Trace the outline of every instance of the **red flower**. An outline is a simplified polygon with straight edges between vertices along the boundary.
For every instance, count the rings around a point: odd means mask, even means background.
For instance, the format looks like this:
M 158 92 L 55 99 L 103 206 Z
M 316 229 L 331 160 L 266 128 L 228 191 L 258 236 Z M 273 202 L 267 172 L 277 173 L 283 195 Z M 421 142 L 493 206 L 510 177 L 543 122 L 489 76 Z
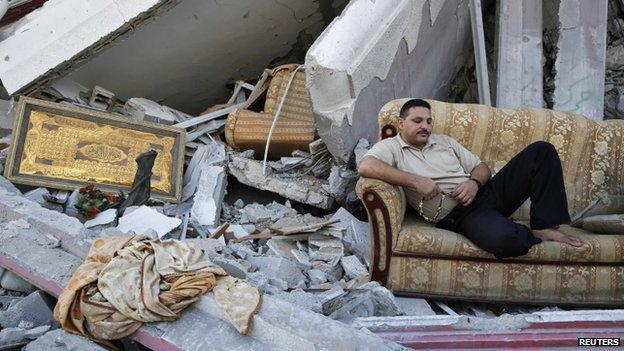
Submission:
M 95 206 L 90 209 L 90 210 L 86 212 L 85 216 L 88 218 L 93 218 L 101 211 L 96 207 Z
M 107 194 L 104 195 L 107 201 L 113 203 L 117 202 L 119 201 L 119 197 L 116 195 L 107 193 Z

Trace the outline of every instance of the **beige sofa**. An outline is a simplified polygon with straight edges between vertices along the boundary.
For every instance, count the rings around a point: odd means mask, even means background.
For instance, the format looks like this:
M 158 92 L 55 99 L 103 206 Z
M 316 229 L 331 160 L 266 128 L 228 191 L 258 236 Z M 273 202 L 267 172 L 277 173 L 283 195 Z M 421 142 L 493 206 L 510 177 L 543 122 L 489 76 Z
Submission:
M 546 242 L 536 245 L 524 256 L 500 260 L 480 249 L 457 233 L 436 228 L 418 219 L 415 210 L 407 206 L 402 189 L 377 180 L 363 178 L 358 181 L 357 191 L 368 212 L 372 238 L 371 279 L 379 281 L 393 291 L 401 294 L 489 302 L 550 303 L 599 306 L 624 306 L 624 235 L 598 235 L 567 226 L 561 226 L 563 231 L 579 237 L 587 243 L 580 249 L 554 242 Z M 602 194 L 620 191 L 624 186 L 624 121 L 607 121 L 598 123 L 579 115 L 543 109 L 521 108 L 515 110 L 499 109 L 482 105 L 454 104 L 430 100 L 435 132 L 450 135 L 480 157 L 495 173 L 514 155 L 534 141 L 544 140 L 553 144 L 561 156 L 570 213 L 577 213 L 587 206 L 589 202 Z M 385 138 L 396 135 L 396 117 L 406 98 L 388 102 L 379 113 L 380 137 Z M 513 216 L 519 220 L 527 220 L 529 203 L 525 203 Z

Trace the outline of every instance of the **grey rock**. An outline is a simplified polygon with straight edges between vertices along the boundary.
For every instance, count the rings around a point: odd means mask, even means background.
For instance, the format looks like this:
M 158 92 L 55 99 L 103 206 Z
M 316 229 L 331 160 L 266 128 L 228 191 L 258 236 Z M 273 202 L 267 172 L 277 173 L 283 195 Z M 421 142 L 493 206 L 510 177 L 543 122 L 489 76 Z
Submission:
M 213 263 L 219 266 L 227 273 L 232 276 L 236 278 L 245 279 L 247 278 L 247 270 L 242 264 L 235 260 L 225 258 L 219 255 L 213 255 L 209 257 Z
M 35 328 L 31 329 L 17 328 L 5 328 L 0 331 L 0 349 L 4 350 L 5 349 L 15 348 L 27 344 L 31 340 L 33 340 L 39 337 L 45 333 L 50 329 L 50 326 L 42 326 Z
M 308 255 L 305 251 L 297 250 L 292 250 L 291 252 L 295 260 L 299 263 L 302 268 L 307 269 L 311 268 L 312 266 Z
M 340 208 L 329 220 L 339 220 L 339 222 L 334 225 L 346 229 L 346 232 L 342 240 L 347 243 L 349 249 L 353 252 L 369 266 L 370 264 L 370 248 L 371 248 L 368 223 L 360 221 L 344 208 Z
M 5 271 L 0 280 L 0 286 L 5 289 L 27 293 L 33 292 L 35 290 L 35 287 L 10 271 Z
M 310 285 L 315 285 L 324 283 L 328 280 L 327 277 L 326 273 L 320 270 L 316 269 L 311 269 L 306 272 L 310 280 Z
M 312 267 L 319 270 L 324 271 L 326 275 L 329 282 L 336 282 L 340 280 L 344 274 L 342 267 L 338 264 L 332 265 L 326 262 L 320 261 L 312 261 Z
M 309 248 L 309 254 L 310 258 L 316 260 L 320 260 L 328 262 L 334 260 L 339 260 L 344 254 L 344 246 L 341 240 L 332 237 L 328 237 L 321 235 L 316 234 L 310 236 L 308 240 Z
M 321 299 L 318 295 L 306 292 L 301 289 L 296 289 L 289 292 L 284 292 L 273 295 L 273 296 L 282 300 L 287 301 L 294 304 L 317 313 L 322 313 L 322 308 Z
M 1 190 L 4 190 L 10 193 L 17 194 L 21 195 L 21 192 L 8 180 L 2 176 L 0 176 L 0 195 L 2 194 Z
M 329 188 L 330 194 L 334 197 L 337 203 L 347 206 L 351 206 L 352 205 L 347 203 L 347 198 L 353 199 L 353 196 L 349 197 L 348 195 L 352 193 L 355 194 L 355 187 L 356 183 L 359 178 L 359 174 L 355 171 L 350 169 L 345 165 L 338 166 L 332 166 L 330 174 L 328 178 Z M 355 197 L 356 201 L 357 197 Z
M 299 268 L 296 263 L 283 258 L 275 257 L 266 257 L 258 256 L 256 257 L 249 257 L 248 260 L 252 265 L 253 267 L 262 272 L 264 272 L 270 277 L 278 277 L 287 282 L 289 288 L 295 288 L 305 277 Z
M 17 302 L 12 304 L 7 310 L 0 313 L 0 325 L 5 328 L 18 327 L 23 322 L 31 323 L 31 327 L 46 325 L 53 325 L 54 323 L 52 312 L 55 303 L 54 299 L 41 290 L 38 290 Z
M 205 166 L 201 168 L 201 173 L 194 198 L 194 203 L 191 212 L 191 216 L 201 225 L 214 226 L 218 225 L 218 221 L 221 214 L 221 205 L 225 192 L 227 182 L 226 179 L 226 173 L 224 167 L 218 166 Z
M 347 277 L 353 279 L 362 276 L 368 275 L 368 270 L 360 261 L 355 255 L 350 256 L 346 256 L 341 258 L 340 263 L 344 270 Z
M 401 297 L 395 297 L 395 301 L 397 305 L 403 313 L 404 315 L 413 316 L 417 316 L 436 315 L 436 314 L 426 300 L 421 298 Z
M 297 260 L 292 252 L 293 250 L 297 250 L 296 245 L 291 242 L 286 241 L 282 240 L 269 239 L 266 243 L 272 253 L 276 255 L 293 261 Z
M 46 333 L 40 337 L 26 345 L 23 351 L 106 351 L 106 349 L 85 337 L 68 333 L 60 329 L 57 329 Z
M 354 150 L 356 166 L 360 164 L 361 161 L 364 156 L 368 151 L 370 148 L 370 144 L 367 139 L 363 138 L 358 141 L 358 142 Z

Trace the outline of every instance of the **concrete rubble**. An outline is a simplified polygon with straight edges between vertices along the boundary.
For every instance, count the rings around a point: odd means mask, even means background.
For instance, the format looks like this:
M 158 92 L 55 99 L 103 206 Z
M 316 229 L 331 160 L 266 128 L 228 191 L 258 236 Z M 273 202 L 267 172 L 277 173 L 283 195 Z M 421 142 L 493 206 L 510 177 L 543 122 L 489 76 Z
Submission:
M 123 5 L 107 0 L 93 7 L 74 0 L 49 0 L 43 7 L 0 31 L 0 56 L 6 61 L 0 70 L 0 80 L 9 96 L 0 100 L 0 173 L 4 170 L 11 138 L 14 99 L 20 94 L 109 113 L 115 118 L 140 120 L 186 130 L 181 199 L 175 204 L 152 199 L 142 206 L 129 208 L 119 217 L 113 207 L 88 220 L 75 205 L 80 192 L 14 184 L 0 176 L 0 349 L 48 350 L 103 349 L 88 339 L 61 331 L 51 317 L 56 298 L 97 237 L 135 233 L 161 239 L 187 240 L 201 247 L 207 259 L 235 278 L 244 279 L 264 292 L 263 302 L 247 337 L 232 329 L 210 293 L 205 294 L 174 322 L 146 324 L 129 338 L 151 349 L 374 350 L 401 350 L 384 328 L 435 322 L 442 319 L 456 327 L 482 331 L 526 327 L 535 319 L 553 312 L 525 306 L 504 306 L 397 296 L 370 278 L 371 234 L 365 211 L 356 195 L 357 165 L 378 138 L 377 112 L 388 100 L 411 96 L 463 102 L 478 102 L 477 66 L 494 84 L 493 97 L 498 107 L 541 106 L 584 114 L 595 119 L 624 118 L 624 3 L 617 0 L 602 0 L 590 5 L 579 0 L 538 2 L 534 0 L 483 2 L 483 23 L 472 47 L 469 7 L 475 3 L 460 0 L 292 1 L 287 5 L 263 0 L 251 10 L 237 5 L 198 1 L 142 0 Z M 274 92 L 267 88 L 270 69 L 255 77 L 267 63 L 304 61 L 308 92 L 318 133 L 305 151 L 293 149 L 265 163 L 253 150 L 238 150 L 224 141 L 230 112 L 241 107 L 257 113 Z M 236 46 L 229 31 L 204 30 L 186 38 L 179 33 L 196 31 L 210 21 L 250 29 Z M 253 43 L 254 29 L 276 38 L 272 44 Z M 216 60 L 204 54 L 227 46 L 229 60 Z M 161 73 L 149 75 L 150 67 L 134 57 L 153 57 Z M 168 43 L 178 49 L 162 50 L 163 38 L 175 38 Z M 53 36 L 46 31 L 60 21 L 66 21 Z M 486 53 L 476 63 L 471 49 Z M 215 76 L 206 81 L 204 70 Z

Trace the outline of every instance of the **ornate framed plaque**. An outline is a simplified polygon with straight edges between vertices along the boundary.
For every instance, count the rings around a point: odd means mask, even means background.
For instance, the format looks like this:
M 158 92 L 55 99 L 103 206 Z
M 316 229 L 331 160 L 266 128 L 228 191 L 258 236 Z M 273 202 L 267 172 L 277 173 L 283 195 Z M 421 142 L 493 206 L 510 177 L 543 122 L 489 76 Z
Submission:
M 182 129 L 92 110 L 25 97 L 21 97 L 17 107 L 8 159 L 5 168 L 5 177 L 15 183 L 71 190 L 89 183 L 96 183 L 101 190 L 129 192 L 137 169 L 135 158 L 141 153 L 152 149 L 158 152 L 152 171 L 151 184 L 151 196 L 162 200 L 176 202 L 180 200 L 182 187 L 182 178 L 186 132 Z

